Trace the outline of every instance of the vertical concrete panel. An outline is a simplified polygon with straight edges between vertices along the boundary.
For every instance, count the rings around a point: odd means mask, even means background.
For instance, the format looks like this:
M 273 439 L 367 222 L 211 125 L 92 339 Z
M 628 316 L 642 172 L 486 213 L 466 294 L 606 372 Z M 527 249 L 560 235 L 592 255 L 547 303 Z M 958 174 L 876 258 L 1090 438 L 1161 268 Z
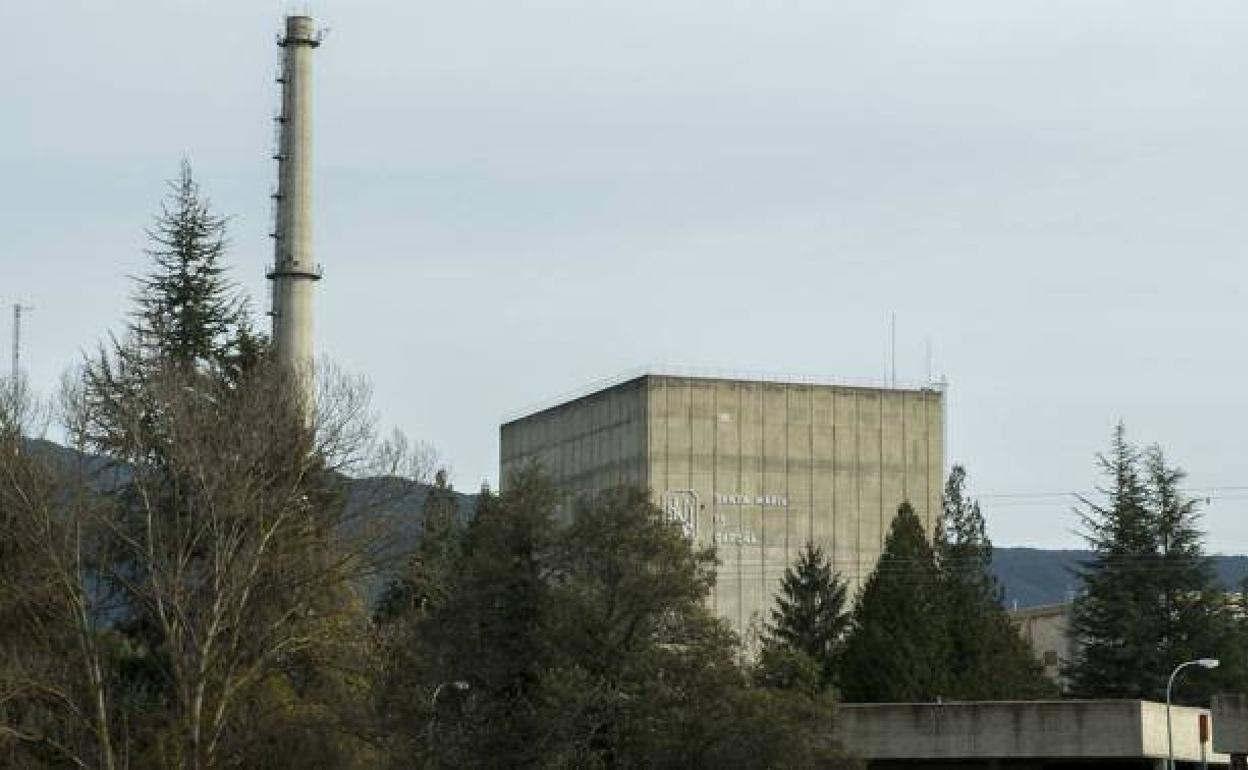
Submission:
M 598 460 L 596 472 L 597 478 L 593 485 L 596 490 L 613 488 L 619 485 L 618 434 L 619 421 L 617 417 L 620 395 L 618 391 L 610 394 L 610 398 L 604 399 L 597 417 L 598 423 L 594 429 L 594 441 Z
M 858 412 L 858 477 L 860 514 L 859 553 L 859 575 L 863 577 L 872 570 L 886 533 L 884 528 L 886 520 L 891 519 L 892 512 L 885 509 L 882 496 L 881 471 L 881 400 L 879 390 L 861 390 L 856 393 Z
M 943 393 L 931 392 L 925 397 L 925 407 L 927 418 L 927 449 L 928 477 L 930 489 L 930 505 L 933 511 L 940 510 L 946 464 L 944 440 L 946 420 L 945 407 L 946 401 Z
M 709 381 L 695 381 L 691 386 L 690 409 L 691 437 L 692 444 L 691 459 L 690 488 L 696 493 L 699 503 L 699 510 L 697 514 L 697 532 L 703 534 L 711 529 L 712 508 L 708 504 L 713 500 L 714 454 L 716 440 L 715 397 L 714 383 Z
M 788 423 L 786 431 L 787 457 L 786 488 L 784 492 L 787 504 L 783 509 L 787 522 L 787 536 L 784 560 L 786 568 L 794 562 L 803 544 L 811 537 L 812 531 L 811 503 L 813 482 L 812 461 L 812 400 L 813 386 L 792 385 L 787 388 Z
M 905 463 L 906 481 L 909 498 L 931 533 L 935 514 L 931 505 L 931 489 L 928 476 L 927 451 L 927 436 L 928 428 L 926 412 L 926 396 L 922 393 L 907 392 L 905 396 Z
M 751 504 L 736 504 L 737 529 L 735 537 L 739 554 L 739 608 L 735 624 L 738 631 L 743 633 L 750 620 L 751 611 L 760 603 L 762 574 L 765 564 L 762 543 L 762 522 L 759 506 Z M 741 494 L 745 500 L 754 500 L 763 494 L 765 459 L 764 434 L 766 426 L 764 404 L 766 386 L 759 383 L 745 383 L 742 388 L 741 460 Z
M 905 394 L 900 391 L 881 391 L 881 486 L 882 528 L 886 533 L 900 504 L 909 499 L 905 475 Z M 925 501 L 920 501 L 921 508 Z
M 690 405 L 691 387 L 689 381 L 670 380 L 667 384 L 668 393 L 667 438 L 667 476 L 662 493 L 672 490 L 690 488 L 691 478 L 692 428 L 690 421 Z
M 828 387 L 812 388 L 813 407 L 812 466 L 813 485 L 812 514 L 812 540 L 823 549 L 829 559 L 835 559 L 835 521 L 837 514 L 835 495 L 835 408 L 834 391 Z
M 762 501 L 757 507 L 761 522 L 760 533 L 762 562 L 758 577 L 759 597 L 750 609 L 761 616 L 770 605 L 770 599 L 788 563 L 787 554 L 791 527 L 786 506 L 777 504 L 788 494 L 789 445 L 788 385 L 769 384 L 764 387 L 763 424 L 763 455 L 764 473 L 761 493 Z
M 737 530 L 736 509 L 721 501 L 740 493 L 741 447 L 740 443 L 741 401 L 740 386 L 734 382 L 717 382 L 715 393 L 715 406 L 716 414 L 714 492 L 707 504 L 712 513 L 710 529 L 707 542 L 714 545 L 720 564 L 713 596 L 713 608 L 722 617 L 735 618 L 741 613 L 738 599 L 740 591 L 740 549 L 724 536 Z
M 671 472 L 671 413 L 678 408 L 675 388 L 667 378 L 653 378 L 654 388 L 653 405 L 654 411 L 650 416 L 651 435 L 650 439 L 656 462 L 655 473 L 652 477 L 653 493 L 657 496 L 664 495 L 668 487 L 668 478 Z
M 835 502 L 833 567 L 850 580 L 855 591 L 861 577 L 858 560 L 861 523 L 860 491 L 859 487 L 858 414 L 856 392 L 848 390 L 836 390 L 833 397 L 834 411 L 834 498 Z
M 652 493 L 657 496 L 662 495 L 666 488 L 668 471 L 667 452 L 668 439 L 667 422 L 669 394 L 666 381 L 661 378 L 648 378 L 649 387 L 647 423 L 650 465 L 649 478 Z
M 647 391 L 644 385 L 639 385 L 632 397 L 625 401 L 622 406 L 619 448 L 621 469 L 622 483 L 634 486 L 646 487 L 646 474 L 644 470 L 648 462 L 644 452 L 645 443 L 644 439 L 647 429 L 645 422 Z

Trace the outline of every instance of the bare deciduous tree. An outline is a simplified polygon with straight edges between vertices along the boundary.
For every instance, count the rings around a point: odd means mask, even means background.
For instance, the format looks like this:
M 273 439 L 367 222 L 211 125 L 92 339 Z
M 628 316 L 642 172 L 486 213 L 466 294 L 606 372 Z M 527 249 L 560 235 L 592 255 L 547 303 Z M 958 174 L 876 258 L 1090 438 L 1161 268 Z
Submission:
M 0 701 L 3 734 L 47 753 L 64 741 L 62 762 L 111 768 L 129 756 L 138 764 L 201 768 L 256 762 L 264 743 L 255 735 L 284 718 L 309 724 L 327 707 L 322 679 L 350 689 L 353 674 L 345 667 L 367 659 L 364 604 L 359 587 L 387 554 L 390 503 L 411 488 L 414 451 L 402 440 L 378 441 L 365 384 L 326 366 L 317 372 L 316 407 L 309 412 L 291 396 L 295 391 L 282 370 L 261 365 L 236 382 L 173 366 L 129 381 L 128 390 L 111 399 L 86 398 L 81 388 L 69 388 L 63 400 L 67 434 L 83 451 L 103 425 L 113 439 L 106 463 L 79 452 L 77 469 L 22 450 L 25 432 L 11 418 L 0 460 L 0 497 L 7 539 L 23 556 L 0 567 L 0 611 L 14 616 L 14 638 L 0 680 Z M 20 708 L 39 701 L 45 715 L 40 734 L 22 732 Z M 377 477 L 365 499 L 346 499 L 349 480 L 359 476 Z

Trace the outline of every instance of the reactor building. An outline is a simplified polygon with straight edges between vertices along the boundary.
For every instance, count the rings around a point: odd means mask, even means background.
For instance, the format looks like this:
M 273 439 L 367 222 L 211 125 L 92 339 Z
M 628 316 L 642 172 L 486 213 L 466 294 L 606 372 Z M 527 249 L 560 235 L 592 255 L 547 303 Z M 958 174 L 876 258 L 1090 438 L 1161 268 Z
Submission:
M 866 386 L 795 379 L 745 379 L 654 370 L 624 378 L 505 422 L 500 430 L 501 485 L 516 470 L 537 463 L 568 493 L 583 494 L 627 484 L 643 486 L 698 546 L 715 546 L 720 564 L 711 600 L 714 611 L 741 633 L 767 619 L 781 579 L 808 540 L 821 547 L 854 591 L 873 569 L 898 506 L 908 500 L 931 532 L 940 514 L 944 477 L 945 383 L 907 387 L 892 385 Z

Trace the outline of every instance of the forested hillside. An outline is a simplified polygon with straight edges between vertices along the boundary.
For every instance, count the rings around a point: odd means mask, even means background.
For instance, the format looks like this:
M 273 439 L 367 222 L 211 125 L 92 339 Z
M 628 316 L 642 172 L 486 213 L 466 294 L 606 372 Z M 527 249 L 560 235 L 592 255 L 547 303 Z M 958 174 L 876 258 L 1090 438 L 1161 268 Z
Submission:
M 993 569 L 1004 590 L 1006 606 L 1020 608 L 1068 601 L 1078 587 L 1079 582 L 1074 572 L 1079 563 L 1091 558 L 1091 552 L 1084 550 L 1051 550 L 1020 547 L 1000 547 L 994 549 Z M 1212 557 L 1219 580 L 1229 590 L 1237 590 L 1240 584 L 1248 575 L 1248 555 L 1216 555 Z

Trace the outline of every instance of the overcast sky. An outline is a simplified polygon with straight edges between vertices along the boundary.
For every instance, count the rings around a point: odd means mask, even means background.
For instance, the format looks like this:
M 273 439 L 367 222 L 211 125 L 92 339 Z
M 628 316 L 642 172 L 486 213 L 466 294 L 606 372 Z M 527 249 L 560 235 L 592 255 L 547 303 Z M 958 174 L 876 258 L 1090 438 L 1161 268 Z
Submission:
M 317 294 L 319 351 L 372 380 L 383 421 L 439 448 L 463 490 L 497 478 L 497 423 L 509 413 L 604 377 L 652 363 L 855 378 L 885 375 L 889 312 L 897 312 L 899 377 L 925 377 L 925 340 L 932 339 L 936 371 L 949 377 L 949 459 L 967 465 L 998 545 L 1077 546 L 1076 521 L 1065 498 L 1030 495 L 1092 488 L 1095 458 L 1119 418 L 1138 442 L 1160 442 L 1211 500 L 1207 520 L 1212 550 L 1248 553 L 1248 353 L 1244 335 L 1248 232 L 1248 3 L 1143 0 L 323 0 L 310 8 L 332 33 L 315 56 L 317 256 L 326 272 Z M 25 336 L 26 370 L 42 391 L 124 318 L 132 275 L 145 270 L 143 232 L 184 154 L 231 229 L 233 274 L 264 310 L 272 127 L 281 2 L 163 0 L 0 2 L 0 301 L 34 304 Z

